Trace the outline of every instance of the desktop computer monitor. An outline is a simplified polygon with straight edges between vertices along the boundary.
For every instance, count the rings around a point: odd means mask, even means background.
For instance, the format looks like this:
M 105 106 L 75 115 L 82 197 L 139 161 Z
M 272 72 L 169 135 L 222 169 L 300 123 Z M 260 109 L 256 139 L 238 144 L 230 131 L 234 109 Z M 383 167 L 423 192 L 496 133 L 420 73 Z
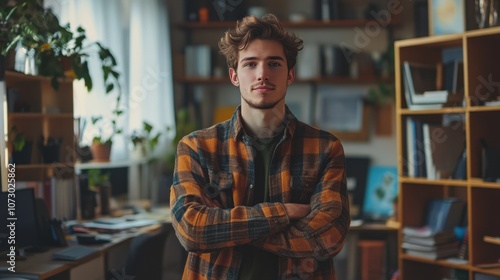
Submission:
M 9 192 L 0 192 L 0 251 L 5 251 L 9 250 L 11 246 L 15 246 L 17 250 L 23 252 L 25 248 L 26 250 L 40 248 L 41 244 L 41 236 L 37 218 L 34 190 L 30 188 L 25 189 L 19 189 L 14 192 L 15 197 L 9 197 Z M 13 210 L 14 216 L 11 216 L 9 212 L 9 206 L 14 206 Z M 15 225 L 15 227 L 7 227 L 12 221 Z M 16 242 L 12 244 L 13 240 L 9 242 L 9 237 Z M 8 218 L 14 218 L 17 220 L 8 220 Z

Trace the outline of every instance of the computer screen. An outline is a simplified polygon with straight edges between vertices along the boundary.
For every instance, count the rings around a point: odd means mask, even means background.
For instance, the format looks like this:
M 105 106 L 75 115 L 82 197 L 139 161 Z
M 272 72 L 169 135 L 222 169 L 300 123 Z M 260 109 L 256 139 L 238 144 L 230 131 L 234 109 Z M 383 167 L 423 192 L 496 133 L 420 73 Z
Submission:
M 40 238 L 40 232 L 38 226 L 34 190 L 30 188 L 25 189 L 21 189 L 14 191 L 15 197 L 9 197 L 8 192 L 0 192 L 0 251 L 5 251 L 12 246 L 16 246 L 16 250 L 23 249 L 29 249 L 33 247 L 37 247 L 41 245 Z M 9 227 L 6 225 L 10 225 L 14 225 Z M 11 241 L 9 242 L 9 237 Z

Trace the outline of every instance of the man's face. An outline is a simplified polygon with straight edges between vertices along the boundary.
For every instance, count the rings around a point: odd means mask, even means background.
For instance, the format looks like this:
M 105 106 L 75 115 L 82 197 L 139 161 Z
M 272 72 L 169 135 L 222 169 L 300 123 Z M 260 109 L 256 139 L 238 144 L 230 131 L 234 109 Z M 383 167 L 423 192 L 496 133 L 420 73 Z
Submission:
M 232 83 L 240 88 L 242 103 L 242 107 L 248 107 L 256 109 L 269 109 L 274 108 L 277 104 L 284 103 L 287 86 L 293 82 L 294 78 L 294 69 L 288 71 L 287 64 L 282 45 L 278 41 L 257 39 L 249 43 L 245 49 L 239 52 L 238 63 L 237 69 L 230 69 L 230 77 Z

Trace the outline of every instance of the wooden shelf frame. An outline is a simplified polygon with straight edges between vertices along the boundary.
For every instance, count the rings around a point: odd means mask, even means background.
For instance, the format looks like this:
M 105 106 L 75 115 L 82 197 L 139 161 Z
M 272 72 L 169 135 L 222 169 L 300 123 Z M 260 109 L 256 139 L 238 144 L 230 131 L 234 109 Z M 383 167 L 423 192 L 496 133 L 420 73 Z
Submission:
M 425 278 L 432 280 L 450 276 L 451 271 L 455 269 L 467 271 L 469 279 L 474 279 L 474 274 L 479 273 L 500 276 L 500 269 L 483 269 L 476 266 L 479 264 L 496 262 L 500 257 L 499 247 L 482 241 L 484 235 L 500 235 L 500 224 L 493 222 L 494 214 L 500 211 L 500 182 L 485 182 L 481 177 L 481 150 L 479 139 L 484 138 L 490 143 L 498 143 L 500 139 L 497 135 L 500 125 L 491 120 L 500 118 L 500 106 L 484 106 L 474 101 L 475 92 L 481 81 L 478 77 L 488 78 L 490 74 L 498 80 L 500 73 L 492 63 L 498 60 L 498 50 L 500 46 L 500 27 L 486 29 L 469 31 L 459 34 L 435 36 L 397 41 L 395 47 L 396 118 L 397 134 L 397 147 L 400 196 L 398 210 L 401 216 L 401 230 L 404 226 L 416 226 L 423 218 L 427 199 L 456 196 L 466 199 L 469 240 L 467 264 L 458 264 L 443 260 L 431 260 L 408 255 L 399 247 L 399 267 L 402 280 Z M 445 114 L 463 114 L 465 121 L 466 153 L 467 159 L 465 180 L 411 178 L 404 175 L 404 168 L 406 146 L 406 118 L 410 116 L 422 120 L 436 119 Z M 465 105 L 461 107 L 447 107 L 434 110 L 412 110 L 408 109 L 404 95 L 403 79 L 400 65 L 404 60 L 434 63 L 441 63 L 441 51 L 448 47 L 463 47 L 464 71 Z M 403 238 L 402 229 L 399 234 L 400 244 Z

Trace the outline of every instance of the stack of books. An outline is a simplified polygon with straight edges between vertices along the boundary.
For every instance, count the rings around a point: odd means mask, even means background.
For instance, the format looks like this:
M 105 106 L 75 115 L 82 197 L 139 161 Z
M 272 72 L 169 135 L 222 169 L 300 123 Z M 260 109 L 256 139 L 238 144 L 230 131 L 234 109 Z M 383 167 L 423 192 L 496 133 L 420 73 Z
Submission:
M 455 227 L 460 225 L 464 216 L 465 202 L 458 198 L 444 198 L 432 200 L 428 203 L 426 217 L 426 225 L 419 227 L 404 226 L 403 231 L 403 237 L 402 248 L 405 249 L 406 254 L 431 259 L 439 259 L 457 256 L 459 249 L 458 241 L 453 231 Z
M 453 232 L 440 232 L 434 233 L 427 225 L 426 227 L 416 228 L 405 227 L 403 230 L 403 237 L 402 248 L 405 249 L 406 254 L 431 259 L 438 259 L 452 257 L 458 255 L 458 244 L 455 236 Z
M 426 109 L 438 109 L 446 106 L 452 106 L 461 105 L 463 100 L 463 63 L 457 60 L 444 64 L 437 64 L 429 65 L 405 61 L 403 64 L 403 79 L 405 91 L 405 97 L 408 108 L 413 110 Z

